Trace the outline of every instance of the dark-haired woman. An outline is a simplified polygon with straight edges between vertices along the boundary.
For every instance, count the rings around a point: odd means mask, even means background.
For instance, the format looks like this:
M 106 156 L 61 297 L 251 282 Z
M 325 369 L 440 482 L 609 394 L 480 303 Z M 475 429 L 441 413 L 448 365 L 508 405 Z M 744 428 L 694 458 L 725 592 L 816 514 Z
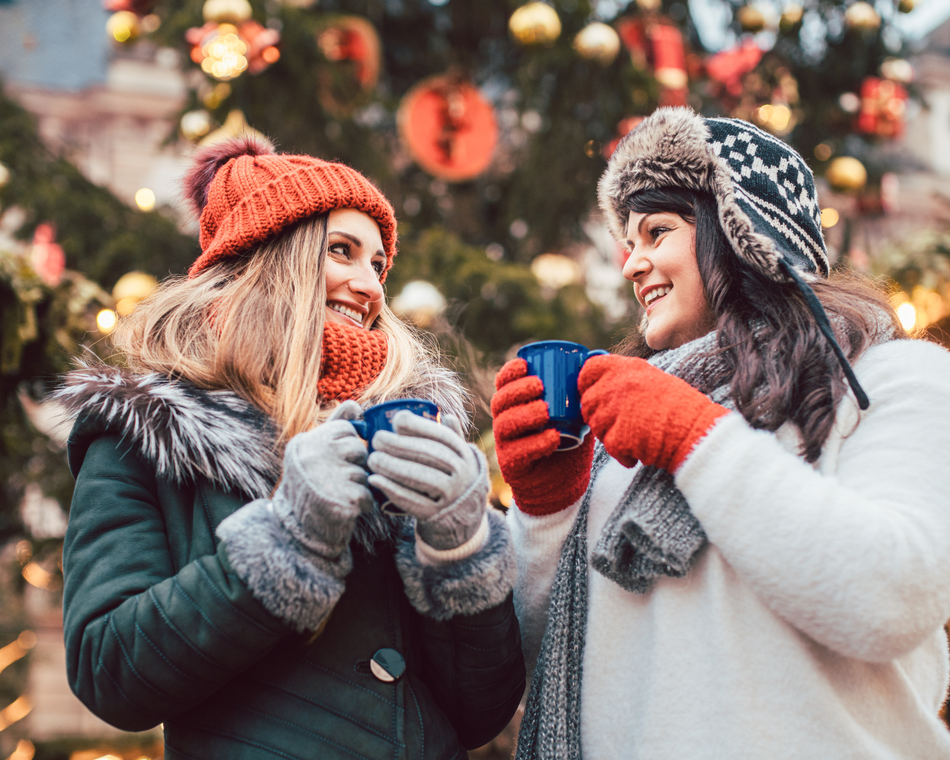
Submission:
M 596 437 L 573 451 L 556 452 L 558 433 L 547 430 L 541 382 L 518 359 L 501 369 L 493 402 L 498 459 L 517 501 L 509 518 L 520 557 L 516 601 L 533 679 L 518 745 L 521 758 L 642 758 L 652 760 L 720 758 L 949 758 L 950 736 L 937 714 L 948 687 L 948 643 L 942 627 L 950 611 L 950 354 L 933 344 L 907 339 L 884 295 L 862 279 L 830 275 L 812 176 L 800 155 L 746 122 L 701 118 L 686 109 L 663 109 L 647 119 L 620 143 L 599 186 L 599 202 L 614 235 L 630 252 L 623 270 L 646 314 L 639 331 L 614 355 L 590 358 L 580 373 L 583 414 Z
M 185 184 L 200 216 L 202 252 L 186 277 L 171 279 L 121 323 L 114 342 L 128 368 L 90 367 L 70 374 L 58 398 L 77 414 L 67 451 L 77 481 L 64 548 L 64 617 L 68 675 L 73 692 L 96 714 L 122 730 L 143 730 L 163 723 L 165 760 L 459 760 L 499 732 L 513 715 L 524 689 L 523 660 L 511 596 L 515 564 L 508 531 L 500 515 L 486 511 L 488 484 L 484 456 L 464 439 L 465 395 L 458 381 L 386 306 L 383 285 L 397 251 L 393 207 L 368 179 L 347 166 L 304 155 L 278 154 L 263 140 L 242 137 L 199 150 Z M 371 456 L 351 423 L 365 406 L 390 399 L 421 396 L 439 404 L 444 425 L 403 411 L 393 417 L 395 433 L 378 432 Z M 369 486 L 376 485 L 407 514 L 393 519 L 380 512 Z

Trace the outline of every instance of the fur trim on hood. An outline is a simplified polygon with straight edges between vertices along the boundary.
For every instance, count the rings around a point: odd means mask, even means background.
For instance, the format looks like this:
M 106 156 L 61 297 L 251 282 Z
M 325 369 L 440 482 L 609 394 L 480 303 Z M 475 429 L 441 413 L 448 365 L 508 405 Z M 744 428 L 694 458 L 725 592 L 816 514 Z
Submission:
M 63 405 L 77 419 L 69 440 L 68 458 L 73 475 L 77 475 L 88 447 L 95 437 L 104 433 L 119 434 L 139 456 L 154 466 L 158 475 L 180 486 L 204 477 L 225 491 L 239 491 L 255 497 L 263 497 L 269 494 L 280 475 L 282 462 L 275 445 L 277 429 L 264 414 L 233 392 L 204 390 L 184 381 L 175 381 L 156 373 L 137 375 L 121 369 L 104 365 L 84 367 L 67 374 L 63 385 L 50 399 Z
M 104 433 L 119 434 L 137 454 L 154 466 L 157 474 L 180 486 L 204 477 L 225 491 L 241 492 L 260 499 L 269 495 L 282 472 L 282 452 L 276 447 L 277 428 L 267 416 L 232 391 L 201 389 L 185 381 L 177 381 L 156 373 L 140 375 L 108 365 L 84 366 L 65 375 L 64 383 L 51 397 L 76 418 L 68 448 L 69 465 L 74 477 L 79 471 L 89 445 L 95 437 Z M 464 429 L 469 424 L 465 406 L 467 395 L 453 372 L 433 364 L 423 373 L 419 385 L 404 389 L 401 396 L 425 398 L 437 404 L 442 412 L 458 416 Z

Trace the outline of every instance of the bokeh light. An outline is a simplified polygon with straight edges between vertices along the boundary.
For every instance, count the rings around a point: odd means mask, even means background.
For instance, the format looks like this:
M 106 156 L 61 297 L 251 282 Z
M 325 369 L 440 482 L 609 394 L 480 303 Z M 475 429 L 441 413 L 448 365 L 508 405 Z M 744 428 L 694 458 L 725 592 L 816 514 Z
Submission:
M 134 199 L 138 208 L 143 211 L 150 211 L 154 209 L 156 202 L 156 197 L 153 191 L 148 188 L 140 188 L 135 194 Z

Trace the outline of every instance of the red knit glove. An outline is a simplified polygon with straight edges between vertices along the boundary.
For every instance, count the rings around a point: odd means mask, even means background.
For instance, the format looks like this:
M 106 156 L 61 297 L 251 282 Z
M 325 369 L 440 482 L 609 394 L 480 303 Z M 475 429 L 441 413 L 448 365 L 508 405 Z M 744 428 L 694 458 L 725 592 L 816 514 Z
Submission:
M 519 509 L 524 513 L 537 516 L 551 514 L 567 508 L 583 495 L 589 483 L 594 437 L 589 434 L 581 445 L 573 450 L 557 452 L 560 436 L 557 430 L 544 428 L 550 419 L 547 406 L 543 399 L 544 388 L 540 377 L 529 376 L 526 362 L 519 358 L 505 364 L 495 378 L 496 393 L 492 399 L 491 406 L 497 459 L 505 480 L 511 487 Z
M 652 366 L 643 359 L 611 355 L 593 357 L 586 361 L 579 375 L 579 386 L 583 416 L 610 455 L 626 467 L 633 467 L 637 461 L 675 473 L 689 455 L 696 443 L 703 438 L 718 419 L 729 412 L 684 381 Z

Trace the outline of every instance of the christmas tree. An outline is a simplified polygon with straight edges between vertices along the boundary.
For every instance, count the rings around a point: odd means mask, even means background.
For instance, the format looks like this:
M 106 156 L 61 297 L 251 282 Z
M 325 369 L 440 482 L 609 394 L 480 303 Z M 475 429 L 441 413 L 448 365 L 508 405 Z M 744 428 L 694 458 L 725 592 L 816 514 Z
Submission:
M 597 180 L 617 139 L 660 105 L 688 105 L 705 114 L 749 119 L 793 144 L 836 191 L 866 194 L 864 209 L 880 210 L 880 179 L 889 167 L 878 148 L 901 133 L 911 74 L 894 21 L 914 0 L 870 4 L 852 0 L 775 6 L 723 0 L 726 28 L 715 30 L 726 46 L 714 52 L 703 45 L 710 32 L 689 0 L 554 0 L 550 3 L 489 0 L 107 0 L 109 32 L 118 44 L 172 47 L 182 52 L 191 95 L 171 140 L 209 140 L 249 125 L 273 139 L 279 150 L 342 160 L 373 178 L 393 201 L 400 219 L 400 256 L 386 286 L 406 315 L 434 332 L 484 401 L 490 393 L 491 374 L 515 344 L 559 337 L 608 348 L 636 321 L 635 309 L 616 277 L 622 254 L 594 215 Z M 186 269 L 198 246 L 161 213 L 133 211 L 42 145 L 29 114 L 0 95 L 0 282 L 3 332 L 0 341 L 0 448 L 4 488 L 0 489 L 0 539 L 30 539 L 18 558 L 24 567 L 37 562 L 55 575 L 56 540 L 27 534 L 19 509 L 29 483 L 42 483 L 42 493 L 67 506 L 72 483 L 55 443 L 28 420 L 25 410 L 87 345 L 107 356 L 109 347 L 94 317 L 113 302 L 109 292 L 124 273 L 137 269 L 159 277 Z M 57 277 L 35 252 L 54 252 L 60 250 L 65 268 Z M 911 289 L 920 258 L 900 263 Z M 476 425 L 486 432 L 491 423 L 484 402 L 476 411 Z

